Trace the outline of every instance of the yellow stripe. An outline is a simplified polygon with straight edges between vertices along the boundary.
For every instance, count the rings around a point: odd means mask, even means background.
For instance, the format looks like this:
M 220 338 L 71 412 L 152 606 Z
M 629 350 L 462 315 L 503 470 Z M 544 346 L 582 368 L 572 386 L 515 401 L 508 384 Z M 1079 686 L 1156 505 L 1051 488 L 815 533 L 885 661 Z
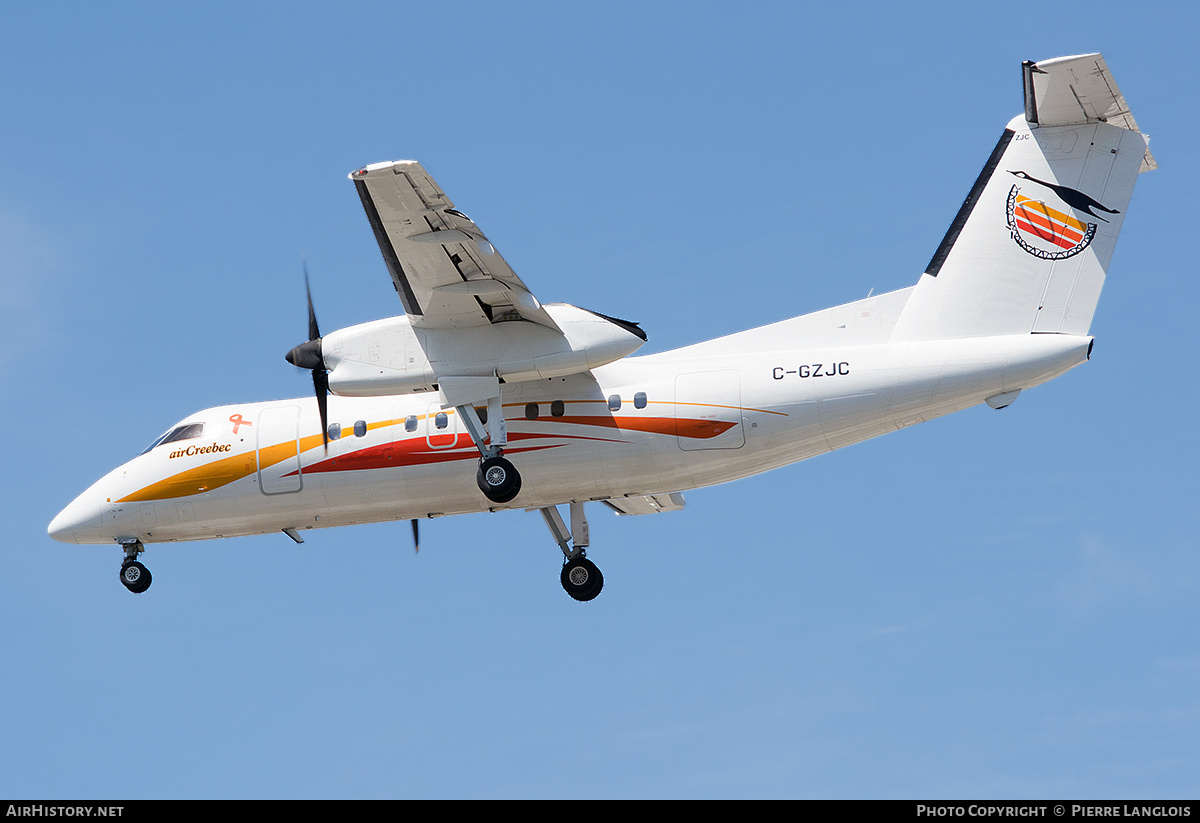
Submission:
M 248 476 L 263 468 L 267 468 L 294 456 L 293 442 L 289 441 L 218 459 L 173 475 L 144 487 L 116 501 L 120 503 L 164 500 L 196 495 L 222 487 Z M 299 438 L 299 450 L 301 454 L 322 445 L 323 436 L 319 433 Z M 401 424 L 404 419 L 392 419 L 367 424 L 368 431 Z M 679 403 L 678 405 L 734 409 L 740 407 L 698 403 Z M 564 403 L 606 403 L 602 400 L 568 400 Z M 786 416 L 786 413 L 756 409 L 744 409 Z M 506 408 L 523 407 L 524 403 L 504 404 Z M 672 401 L 649 401 L 667 405 Z M 446 414 L 454 414 L 454 409 L 447 409 Z M 425 419 L 428 415 L 418 415 L 418 419 Z
M 194 495 L 226 485 L 247 476 L 255 471 L 257 467 L 255 453 L 251 452 L 225 457 L 185 471 L 149 485 L 117 501 L 118 502 L 131 502 L 161 500 Z
M 1030 208 L 1034 209 L 1036 212 L 1041 213 L 1053 218 L 1066 225 L 1076 228 L 1082 232 L 1086 232 L 1087 225 L 1073 217 L 1049 207 L 1044 203 L 1018 194 L 1017 199 L 1017 205 L 1031 204 Z
M 136 502 L 171 499 L 199 494 L 219 488 L 255 473 L 260 467 L 267 468 L 295 455 L 295 446 L 292 440 L 267 447 L 223 458 L 186 470 L 151 484 L 122 498 L 116 502 Z M 304 452 L 323 443 L 321 434 L 302 437 L 299 442 L 300 451 Z

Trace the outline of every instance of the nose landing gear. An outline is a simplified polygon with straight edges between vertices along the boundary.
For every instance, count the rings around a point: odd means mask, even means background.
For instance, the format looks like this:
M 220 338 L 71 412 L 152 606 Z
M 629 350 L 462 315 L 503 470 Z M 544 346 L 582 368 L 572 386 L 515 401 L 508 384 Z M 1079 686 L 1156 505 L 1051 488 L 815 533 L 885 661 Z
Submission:
M 149 570 L 136 559 L 138 554 L 144 551 L 144 546 L 139 540 L 118 540 L 124 550 L 125 557 L 120 570 L 120 579 L 123 585 L 131 592 L 136 594 L 144 592 L 151 586 L 152 576 Z
M 574 558 L 569 560 L 564 564 L 560 577 L 562 585 L 567 594 L 578 601 L 585 602 L 594 599 L 600 592 L 603 586 L 603 577 L 599 569 L 581 553 Z
M 585 602 L 594 599 L 600 592 L 603 586 L 603 577 L 600 571 L 585 555 L 589 540 L 588 526 L 582 502 L 570 502 L 571 529 L 569 531 L 556 506 L 540 510 L 565 558 L 560 577 L 561 584 L 569 596 L 578 601 Z
M 151 573 L 144 565 L 136 561 L 123 563 L 120 574 L 121 581 L 130 592 L 141 593 L 148 589 L 152 581 Z

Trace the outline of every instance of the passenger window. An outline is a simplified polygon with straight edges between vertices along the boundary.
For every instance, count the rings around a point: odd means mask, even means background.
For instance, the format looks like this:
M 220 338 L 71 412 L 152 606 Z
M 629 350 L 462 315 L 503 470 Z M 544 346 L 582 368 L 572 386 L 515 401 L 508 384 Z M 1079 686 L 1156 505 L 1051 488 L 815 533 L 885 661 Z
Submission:
M 551 413 L 552 417 L 562 417 L 565 412 L 565 407 L 564 402 L 560 400 L 556 400 L 551 403 Z
M 609 410 L 614 411 L 620 410 L 622 402 L 620 395 L 615 395 L 608 397 L 608 406 Z
M 367 424 L 365 420 L 359 420 L 354 423 L 353 431 L 356 437 L 363 437 L 367 432 Z
M 448 425 L 448 415 L 444 412 L 440 412 L 435 415 L 435 427 L 438 429 L 445 429 Z
M 486 407 L 476 407 L 475 410 L 482 424 L 486 425 L 488 418 L 488 412 Z
M 646 407 L 647 403 L 647 396 L 645 392 L 639 392 L 634 395 L 634 405 L 636 409 L 642 409 Z
M 538 404 L 534 403 L 530 403 L 525 406 L 525 416 L 527 420 L 536 420 L 539 415 L 539 411 Z
M 404 424 L 406 432 L 412 432 L 416 431 L 418 423 L 418 419 L 416 415 L 411 415 L 405 418 L 405 422 Z
M 330 440 L 339 440 L 342 434 L 342 429 L 340 423 L 331 423 L 328 428 L 328 436 Z

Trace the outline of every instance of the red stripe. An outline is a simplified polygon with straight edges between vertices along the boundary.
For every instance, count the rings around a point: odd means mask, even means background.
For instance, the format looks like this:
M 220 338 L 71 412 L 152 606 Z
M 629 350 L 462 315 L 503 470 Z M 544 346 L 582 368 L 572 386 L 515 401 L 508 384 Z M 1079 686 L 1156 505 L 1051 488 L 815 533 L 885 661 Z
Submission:
M 461 441 L 455 447 L 442 449 L 429 449 L 424 438 L 413 438 L 397 443 L 384 443 L 357 450 L 342 456 L 322 460 L 302 468 L 304 474 L 325 472 L 358 471 L 434 464 L 465 460 L 479 460 L 479 453 L 467 434 L 460 434 Z M 535 439 L 603 440 L 607 442 L 622 442 L 605 439 L 529 433 L 512 433 L 509 437 L 510 442 Z M 510 447 L 505 450 L 505 454 L 516 454 L 558 447 L 567 444 L 556 443 Z M 287 476 L 298 474 L 294 471 Z
M 1073 245 L 1083 238 L 1083 233 L 1079 232 L 1072 228 L 1041 213 L 1024 208 L 1017 208 L 1016 216 L 1043 228 L 1043 230 L 1034 230 L 1037 235 L 1046 239 L 1051 239 L 1045 236 L 1045 229 L 1049 229 L 1053 236 L 1064 236 L 1071 239 Z
M 429 437 L 412 437 L 400 441 L 383 443 L 357 450 L 335 458 L 324 459 L 302 468 L 304 474 L 328 472 L 370 470 L 479 459 L 479 453 L 468 434 L 462 433 L 438 435 L 434 432 Z M 730 421 L 653 417 L 572 416 L 560 418 L 549 418 L 545 422 L 574 424 L 704 439 L 718 436 L 737 424 Z M 629 442 L 608 438 L 536 432 L 509 432 L 508 438 L 511 443 L 526 440 L 582 440 L 612 442 Z M 565 443 L 506 448 L 505 453 L 512 454 L 558 447 Z M 430 447 L 436 439 L 446 441 L 446 446 Z M 526 421 L 510 421 L 518 426 Z M 294 471 L 284 476 L 294 476 L 298 472 Z
M 1030 233 L 1040 239 L 1065 249 L 1070 249 L 1075 247 L 1076 243 L 1067 238 L 1054 236 L 1048 238 L 1044 229 L 1041 229 L 1019 219 L 1016 220 L 1018 227 Z

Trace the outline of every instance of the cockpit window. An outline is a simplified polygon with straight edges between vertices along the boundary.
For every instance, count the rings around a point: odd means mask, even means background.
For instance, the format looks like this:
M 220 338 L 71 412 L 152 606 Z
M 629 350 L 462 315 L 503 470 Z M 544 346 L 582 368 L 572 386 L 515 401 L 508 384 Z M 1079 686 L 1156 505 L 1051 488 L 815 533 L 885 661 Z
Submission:
M 152 443 L 143 453 L 144 454 L 163 444 L 184 440 L 199 438 L 203 436 L 204 430 L 204 422 L 180 425 L 170 430 Z

